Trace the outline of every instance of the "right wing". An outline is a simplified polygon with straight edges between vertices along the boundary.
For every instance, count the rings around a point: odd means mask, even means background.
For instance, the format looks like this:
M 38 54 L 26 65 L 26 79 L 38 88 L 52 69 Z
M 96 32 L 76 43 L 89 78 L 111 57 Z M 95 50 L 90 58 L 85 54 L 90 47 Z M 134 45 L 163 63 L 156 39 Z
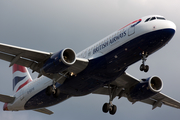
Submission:
M 168 106 L 180 109 L 180 102 L 162 93 L 157 93 L 157 94 L 148 99 L 141 101 L 142 102 L 149 104 L 153 106 L 152 109 L 155 109 L 157 107 L 161 107 L 163 104 Z
M 29 68 L 36 72 L 40 73 L 41 76 L 40 69 L 42 68 L 44 64 L 53 54 L 49 52 L 45 52 L 36 50 L 29 49 L 21 47 L 14 46 L 6 44 L 0 43 L 0 59 L 10 62 L 10 65 L 8 66 L 13 66 L 11 65 L 16 64 L 24 66 Z M 87 59 L 81 58 L 76 58 L 76 62 L 67 69 L 73 72 L 73 73 L 77 74 L 86 68 L 89 62 Z M 50 78 L 51 79 L 56 79 L 60 80 L 57 82 L 61 83 L 66 79 L 63 74 L 50 74 L 52 75 L 46 74 L 45 76 Z
M 141 102 L 151 105 L 152 105 L 152 109 L 155 109 L 157 107 L 161 107 L 163 104 L 168 106 L 180 109 L 180 102 L 160 92 L 153 96 L 147 99 L 140 101 Z M 111 85 L 116 86 L 118 86 L 116 87 L 120 89 L 115 90 L 119 92 L 116 92 L 116 96 L 122 97 L 121 96 L 127 97 L 126 94 L 122 94 L 124 93 L 120 91 L 122 91 L 121 88 L 124 88 L 128 90 L 130 88 L 134 85 L 138 83 L 139 83 L 140 80 L 134 77 L 127 73 L 124 73 L 122 76 L 118 77 L 115 81 L 111 83 Z M 106 86 L 101 88 L 100 88 L 94 91 L 93 94 L 96 94 L 109 95 L 109 91 L 107 87 Z M 126 93 L 126 91 L 123 92 Z

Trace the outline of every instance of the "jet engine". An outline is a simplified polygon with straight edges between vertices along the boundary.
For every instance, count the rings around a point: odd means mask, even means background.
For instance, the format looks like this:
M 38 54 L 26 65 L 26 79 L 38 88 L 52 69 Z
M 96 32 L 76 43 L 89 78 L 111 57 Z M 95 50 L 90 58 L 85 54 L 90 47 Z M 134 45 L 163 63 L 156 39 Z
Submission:
M 153 96 L 154 95 L 158 93 L 162 90 L 163 86 L 163 82 L 162 81 L 159 77 L 155 76 L 151 76 L 153 77 L 150 77 L 146 79 L 142 79 L 140 83 L 137 84 L 131 88 L 130 89 L 129 93 L 128 98 L 131 102 L 138 101 L 140 101 L 148 98 Z
M 54 74 L 59 73 L 66 70 L 72 65 L 76 62 L 76 56 L 75 52 L 71 49 L 69 48 L 65 48 L 58 52 L 53 54 L 45 63 L 40 71 L 41 71 L 42 74 Z

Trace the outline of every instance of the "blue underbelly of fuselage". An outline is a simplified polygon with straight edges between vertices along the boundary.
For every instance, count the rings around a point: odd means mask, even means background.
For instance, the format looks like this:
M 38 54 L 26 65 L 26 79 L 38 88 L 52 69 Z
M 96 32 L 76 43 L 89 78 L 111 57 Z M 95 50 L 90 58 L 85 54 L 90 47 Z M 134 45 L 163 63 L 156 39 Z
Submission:
M 57 98 L 52 97 L 54 96 L 47 96 L 46 94 L 46 90 L 41 91 L 30 99 L 28 101 L 25 105 L 25 109 L 34 109 L 38 108 L 51 106 L 61 102 L 67 99 L 72 96 L 80 96 L 88 94 L 101 87 L 112 82 L 113 81 L 118 77 L 123 74 L 127 67 L 141 59 L 141 54 L 143 51 L 148 52 L 149 55 L 161 48 L 168 43 L 173 36 L 175 32 L 175 30 L 171 29 L 162 29 L 164 30 L 160 30 L 148 33 L 135 38 L 126 43 L 114 50 L 105 55 L 95 59 L 89 61 L 89 63 L 86 69 L 82 72 L 75 76 L 69 78 L 61 85 L 57 85 L 61 92 L 60 96 Z

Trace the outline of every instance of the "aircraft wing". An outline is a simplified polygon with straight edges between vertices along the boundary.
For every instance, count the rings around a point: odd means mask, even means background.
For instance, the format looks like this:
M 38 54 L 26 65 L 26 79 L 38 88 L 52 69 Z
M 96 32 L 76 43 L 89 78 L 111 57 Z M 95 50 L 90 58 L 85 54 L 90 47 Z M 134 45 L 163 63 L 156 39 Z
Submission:
M 51 55 L 51 53 L 39 51 L 25 48 L 14 46 L 6 44 L 0 43 L 0 59 L 10 62 L 10 66 L 12 66 L 14 64 L 18 64 L 23 66 L 28 67 L 35 71 L 39 72 L 39 67 L 41 67 L 40 63 L 41 63 L 48 59 Z
M 140 101 L 141 102 L 151 105 L 152 105 L 152 109 L 155 109 L 157 107 L 161 107 L 163 104 L 168 106 L 180 109 L 180 102 L 160 92 L 161 93 L 158 93 L 150 98 Z M 127 73 L 124 73 L 123 75 L 118 78 L 113 82 L 112 81 L 111 85 L 116 86 L 117 86 L 118 89 L 120 89 L 119 92 L 116 93 L 116 97 L 117 96 L 121 97 L 121 91 L 120 93 L 121 88 L 129 89 L 134 85 L 138 83 L 139 83 L 140 80 L 132 76 Z M 109 91 L 107 87 L 104 87 L 100 88 L 94 91 L 93 94 L 96 94 L 109 95 Z M 128 97 L 124 94 L 123 95 L 124 97 Z
M 45 108 L 40 108 L 42 109 L 38 109 L 34 110 L 34 111 L 42 113 L 49 115 L 53 114 L 53 112 Z
M 153 105 L 157 104 L 159 108 L 160 106 L 161 108 L 162 104 L 172 107 L 180 109 L 180 102 L 162 93 L 159 93 L 153 96 L 149 99 L 143 100 L 142 102 L 152 105 L 153 106 L 152 110 L 153 109 L 156 107 Z
M 46 52 L 30 49 L 25 48 L 11 45 L 0 43 L 0 59 L 10 62 L 10 65 L 8 66 L 13 66 L 11 65 L 16 64 L 24 66 L 29 68 L 36 72 L 40 73 L 40 69 L 42 68 L 45 61 L 51 57 L 52 53 L 48 52 Z M 77 58 L 75 64 L 68 68 L 71 70 L 75 73 L 77 74 L 78 73 L 85 69 L 88 64 L 88 60 L 86 59 L 81 58 Z M 46 75 L 46 77 L 48 77 L 52 79 L 56 76 L 58 78 L 59 78 L 63 75 L 58 74 L 57 75 Z

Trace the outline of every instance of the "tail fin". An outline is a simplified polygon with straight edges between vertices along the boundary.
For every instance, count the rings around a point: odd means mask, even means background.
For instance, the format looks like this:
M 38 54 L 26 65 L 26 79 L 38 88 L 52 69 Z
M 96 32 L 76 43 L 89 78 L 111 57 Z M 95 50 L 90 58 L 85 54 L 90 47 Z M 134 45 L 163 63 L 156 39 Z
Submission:
M 26 67 L 20 65 L 14 64 L 13 67 L 13 72 L 12 70 L 13 74 L 13 89 L 14 93 L 18 91 L 30 82 L 32 81 L 32 79 Z

